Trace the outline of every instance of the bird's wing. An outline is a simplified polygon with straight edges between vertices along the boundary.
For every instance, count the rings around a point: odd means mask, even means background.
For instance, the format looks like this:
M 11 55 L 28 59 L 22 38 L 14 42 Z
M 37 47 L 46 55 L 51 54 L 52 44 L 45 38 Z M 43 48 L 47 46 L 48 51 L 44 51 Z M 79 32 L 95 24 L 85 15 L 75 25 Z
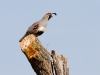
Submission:
M 39 22 L 36 22 L 30 26 L 27 31 L 28 34 L 32 33 L 36 33 L 39 27 Z

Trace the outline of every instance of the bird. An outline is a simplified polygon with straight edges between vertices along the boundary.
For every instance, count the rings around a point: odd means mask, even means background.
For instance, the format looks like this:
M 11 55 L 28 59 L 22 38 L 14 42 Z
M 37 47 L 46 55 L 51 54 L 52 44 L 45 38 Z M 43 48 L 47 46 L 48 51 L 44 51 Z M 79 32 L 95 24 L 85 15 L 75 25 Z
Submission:
M 36 36 L 37 37 L 43 34 L 47 26 L 49 20 L 53 17 L 52 14 L 57 15 L 56 13 L 51 13 L 50 12 L 46 13 L 43 17 L 43 18 L 38 21 L 37 21 L 30 26 L 24 35 L 19 41 L 20 43 L 24 38 L 25 37 L 30 34 L 32 34 Z

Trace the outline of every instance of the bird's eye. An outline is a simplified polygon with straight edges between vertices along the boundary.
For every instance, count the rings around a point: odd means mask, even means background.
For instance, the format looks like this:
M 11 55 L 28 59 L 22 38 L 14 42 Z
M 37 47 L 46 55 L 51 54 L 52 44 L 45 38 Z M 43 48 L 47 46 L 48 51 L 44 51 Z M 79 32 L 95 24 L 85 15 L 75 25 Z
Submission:
M 49 19 L 50 14 L 48 14 L 47 16 Z

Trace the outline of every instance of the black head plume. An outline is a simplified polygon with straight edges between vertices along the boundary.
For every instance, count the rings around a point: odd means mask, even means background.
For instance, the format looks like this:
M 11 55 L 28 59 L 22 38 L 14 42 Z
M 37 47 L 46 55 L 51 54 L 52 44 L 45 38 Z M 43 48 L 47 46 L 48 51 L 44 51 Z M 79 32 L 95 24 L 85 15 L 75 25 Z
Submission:
M 56 13 L 52 13 L 52 14 L 57 15 Z

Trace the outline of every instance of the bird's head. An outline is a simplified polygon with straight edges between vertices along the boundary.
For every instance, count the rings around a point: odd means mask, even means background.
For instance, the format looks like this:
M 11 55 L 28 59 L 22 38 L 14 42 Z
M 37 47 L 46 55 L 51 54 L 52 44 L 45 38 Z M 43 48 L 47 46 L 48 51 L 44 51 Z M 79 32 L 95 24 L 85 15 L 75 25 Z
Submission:
M 52 14 L 57 15 L 56 13 L 52 13 L 48 12 L 49 13 L 46 13 L 44 17 L 47 18 L 48 18 L 48 20 L 53 17 Z

